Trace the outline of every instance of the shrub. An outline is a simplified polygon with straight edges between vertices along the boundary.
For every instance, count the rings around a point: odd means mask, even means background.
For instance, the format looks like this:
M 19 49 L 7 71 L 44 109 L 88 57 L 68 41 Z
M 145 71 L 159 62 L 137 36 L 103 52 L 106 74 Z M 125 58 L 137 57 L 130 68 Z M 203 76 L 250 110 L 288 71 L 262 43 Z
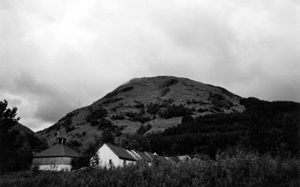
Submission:
M 129 117 L 129 120 L 134 121 L 138 121 L 142 123 L 149 121 L 151 118 L 151 116 L 150 115 L 146 115 L 145 112 L 145 110 L 144 109 L 140 109 L 142 110 L 138 113 L 130 111 L 131 112 L 126 112 L 125 115 Z
M 105 118 L 107 115 L 107 111 L 103 108 L 101 107 L 95 110 L 90 109 L 90 114 L 86 116 L 86 121 L 88 122 L 92 122 L 90 121 L 94 119 L 98 119 Z
M 113 125 L 112 122 L 104 118 L 103 118 L 99 120 L 98 125 L 98 129 L 100 130 L 104 129 L 108 129 L 113 130 L 116 126 Z
M 146 106 L 147 108 L 147 112 L 150 114 L 156 114 L 159 110 L 161 107 L 161 105 L 157 103 L 151 103 Z
M 67 133 L 74 130 L 76 128 L 72 125 L 69 125 L 65 127 L 65 129 Z
M 207 109 L 202 107 L 198 108 L 197 111 L 201 113 L 207 111 Z
M 146 106 L 142 103 L 138 103 L 140 102 L 134 101 L 138 104 L 135 105 L 135 108 L 139 108 L 144 109 L 145 107 Z
M 146 186 L 172 186 L 176 187 L 185 186 L 214 186 L 218 187 L 225 186 L 237 187 L 246 186 L 260 186 L 264 187 L 287 186 L 300 186 L 300 160 L 291 158 L 285 160 L 279 159 L 275 159 L 267 155 L 260 156 L 254 153 L 248 153 L 241 151 L 232 151 L 216 155 L 216 160 L 212 160 L 204 155 L 197 155 L 192 161 L 186 162 L 169 162 L 162 158 L 156 157 L 153 161 L 150 167 L 139 161 L 136 165 L 129 165 L 122 168 L 105 169 L 99 168 L 95 169 L 89 168 L 72 172 L 44 172 L 24 171 L 13 173 L 1 174 L 0 186 L 47 186 L 114 186 L 118 187 L 123 186 L 141 187 Z
M 151 124 L 149 124 L 145 126 L 143 125 L 142 124 L 136 132 L 138 134 L 144 135 L 142 134 L 144 134 L 152 128 Z
M 163 109 L 159 110 L 159 112 L 158 113 L 160 117 L 168 119 L 168 118 L 184 116 L 185 115 L 191 115 L 192 113 L 190 109 L 185 107 L 181 104 L 179 105 L 175 105 L 173 104 L 171 105 L 166 108 L 162 110 Z
M 109 104 L 114 103 L 123 99 L 124 98 L 110 98 L 106 100 L 102 103 L 105 104 Z
M 90 122 L 91 126 L 97 126 L 99 123 L 100 122 L 96 119 L 92 119 Z
M 162 97 L 166 95 L 170 90 L 170 88 L 168 87 L 166 87 L 161 90 L 161 95 Z
M 124 120 L 125 119 L 124 115 L 120 114 L 116 114 L 118 115 L 113 115 L 111 118 L 111 119 L 116 120 Z

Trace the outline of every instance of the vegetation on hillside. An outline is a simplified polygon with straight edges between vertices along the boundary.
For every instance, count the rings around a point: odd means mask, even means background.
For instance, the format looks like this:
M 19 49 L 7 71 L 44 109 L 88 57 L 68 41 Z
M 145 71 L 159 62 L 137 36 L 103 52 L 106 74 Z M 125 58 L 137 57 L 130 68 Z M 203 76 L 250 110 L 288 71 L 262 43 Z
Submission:
M 260 154 L 269 154 L 274 157 L 279 156 L 285 157 L 290 156 L 298 156 L 300 149 L 300 138 L 299 134 L 300 122 L 300 104 L 293 102 L 285 102 L 281 101 L 273 102 L 262 101 L 255 98 L 250 98 L 246 99 L 242 99 L 241 102 L 247 109 L 242 113 L 236 112 L 227 114 L 223 113 L 219 113 L 195 117 L 194 118 L 188 113 L 182 118 L 182 122 L 178 126 L 169 128 L 161 133 L 149 133 L 144 136 L 138 137 L 144 139 L 143 141 L 138 141 L 147 145 L 140 145 L 134 144 L 138 147 L 131 148 L 144 147 L 143 151 L 152 151 L 165 156 L 188 154 L 207 154 L 213 159 L 218 151 L 225 151 L 229 148 L 248 150 L 254 151 Z M 154 104 L 147 105 L 148 112 L 157 113 L 160 105 Z M 141 126 L 136 133 L 144 134 L 146 126 Z M 136 136 L 136 135 L 128 135 L 122 137 L 129 140 L 129 136 L 132 136 L 132 142 Z M 182 112 L 176 106 L 174 108 L 176 112 Z M 122 144 L 115 142 L 119 145 Z
M 171 127 L 160 134 L 153 134 L 146 137 L 150 143 L 151 149 L 160 154 L 171 155 L 204 153 L 209 154 L 213 159 L 218 151 L 223 151 L 231 147 L 239 148 L 256 151 L 261 154 L 270 154 L 274 156 L 280 155 L 285 156 L 289 155 L 296 156 L 300 150 L 300 139 L 299 135 L 300 121 L 300 104 L 293 102 L 271 102 L 263 101 L 253 98 L 241 99 L 241 104 L 245 105 L 246 109 L 243 113 L 233 113 L 227 114 L 221 113 L 195 117 L 186 116 L 182 119 L 182 123 L 175 127 Z

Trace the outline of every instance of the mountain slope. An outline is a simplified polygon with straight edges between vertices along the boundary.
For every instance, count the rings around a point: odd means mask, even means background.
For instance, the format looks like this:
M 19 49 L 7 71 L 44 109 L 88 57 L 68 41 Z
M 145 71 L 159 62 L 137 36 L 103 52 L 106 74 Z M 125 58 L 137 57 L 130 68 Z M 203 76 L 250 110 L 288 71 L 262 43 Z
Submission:
M 37 133 L 38 136 L 45 137 L 50 145 L 54 142 L 56 132 L 66 133 L 68 138 L 72 139 L 80 147 L 84 146 L 90 141 L 101 136 L 102 131 L 105 129 L 111 132 L 116 136 L 120 136 L 123 133 L 135 133 L 142 125 L 151 127 L 147 133 L 152 132 L 162 131 L 167 128 L 178 125 L 181 121 L 182 117 L 188 115 L 196 116 L 217 113 L 223 113 L 240 112 L 244 110 L 244 106 L 239 103 L 241 98 L 223 88 L 201 83 L 185 78 L 181 78 L 169 76 L 158 76 L 160 77 L 140 78 L 133 79 L 117 88 L 89 106 L 75 110 L 69 113 L 52 126 L 44 130 Z
M 18 123 L 12 127 L 14 128 L 12 129 L 17 130 L 21 132 L 25 132 L 29 134 L 34 134 L 34 132 L 29 128 L 19 123 Z

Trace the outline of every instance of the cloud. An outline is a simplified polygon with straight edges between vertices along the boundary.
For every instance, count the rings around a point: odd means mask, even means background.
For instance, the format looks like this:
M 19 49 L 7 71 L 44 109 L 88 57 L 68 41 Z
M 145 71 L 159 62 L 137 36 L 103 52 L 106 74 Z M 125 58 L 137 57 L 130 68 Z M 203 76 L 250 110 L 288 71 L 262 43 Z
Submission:
M 150 76 L 167 75 L 186 77 L 202 82 L 221 86 L 243 97 L 253 96 L 268 100 L 290 100 L 299 101 L 299 79 L 300 39 L 297 35 L 300 31 L 300 6 L 297 1 L 275 0 L 255 0 L 250 2 L 234 0 L 190 1 L 169 0 L 157 1 L 137 1 L 127 0 L 117 1 L 75 0 L 30 1 L 2 0 L 0 4 L 0 96 L 18 107 L 22 122 L 35 130 L 39 130 L 54 123 L 69 112 L 77 108 L 91 104 L 121 84 L 133 78 Z
M 21 116 L 21 124 L 25 117 L 25 121 L 29 121 L 39 123 L 41 123 L 39 127 L 37 124 L 30 124 L 38 128 L 43 127 L 43 123 L 55 123 L 59 119 L 63 117 L 64 115 L 80 106 L 80 101 L 75 96 L 71 96 L 67 93 L 61 92 L 54 87 L 41 83 L 37 80 L 30 74 L 22 72 L 20 76 L 14 80 L 14 84 L 12 84 L 6 91 L 6 96 L 11 106 L 16 106 L 19 110 L 19 116 Z

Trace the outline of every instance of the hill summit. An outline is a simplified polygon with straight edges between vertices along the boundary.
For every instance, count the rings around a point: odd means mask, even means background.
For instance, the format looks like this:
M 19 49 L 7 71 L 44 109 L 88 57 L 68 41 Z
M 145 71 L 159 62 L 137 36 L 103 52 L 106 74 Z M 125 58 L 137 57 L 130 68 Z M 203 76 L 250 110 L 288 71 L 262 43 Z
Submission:
M 159 77 L 139 78 L 135 78 L 117 88 L 92 104 L 82 108 L 77 109 L 69 113 L 52 126 L 37 133 L 38 136 L 46 138 L 50 145 L 54 143 L 56 132 L 64 133 L 71 139 L 76 141 L 80 146 L 86 145 L 88 142 L 101 136 L 103 131 L 109 131 L 116 137 L 120 136 L 125 133 L 138 133 L 136 132 L 148 133 L 162 131 L 170 127 L 178 125 L 181 121 L 183 116 L 195 116 L 219 113 L 243 112 L 244 106 L 240 104 L 241 97 L 230 92 L 223 88 L 195 81 L 189 79 L 170 76 L 157 76 Z

